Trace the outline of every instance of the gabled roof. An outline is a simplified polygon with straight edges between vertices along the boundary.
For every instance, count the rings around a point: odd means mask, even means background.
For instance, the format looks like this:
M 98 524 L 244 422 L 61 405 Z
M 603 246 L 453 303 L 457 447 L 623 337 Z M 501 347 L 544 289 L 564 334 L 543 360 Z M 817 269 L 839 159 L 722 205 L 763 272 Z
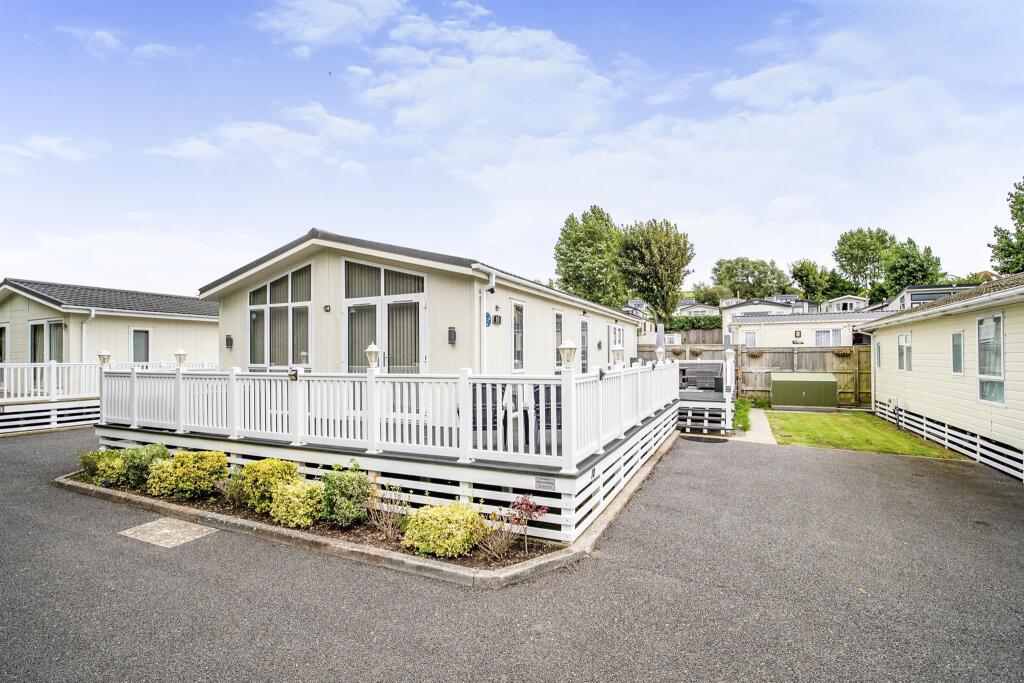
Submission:
M 848 294 L 846 295 L 842 295 L 828 299 L 823 303 L 829 303 L 835 301 L 843 299 L 849 299 L 851 298 L 861 300 L 866 302 L 869 301 L 868 297 L 858 295 Z
M 893 312 L 887 312 L 886 316 L 875 321 L 870 325 L 865 325 L 864 329 L 875 329 L 904 322 L 908 319 L 930 318 L 963 309 L 970 309 L 986 305 L 992 299 L 1002 300 L 1016 298 L 1024 299 L 1024 271 L 979 285 L 974 285 L 943 298 L 924 303 L 913 307 Z
M 0 289 L 5 288 L 39 300 L 60 309 L 92 309 L 130 313 L 139 313 L 218 318 L 219 305 L 215 302 L 205 301 L 195 297 L 49 282 L 6 277 L 0 284 Z
M 857 322 L 870 321 L 888 314 L 884 311 L 869 311 L 862 310 L 827 313 L 804 313 L 777 315 L 740 315 L 732 318 L 731 325 L 739 325 L 751 323 L 774 324 L 795 324 L 825 322 Z
M 740 306 L 744 306 L 753 304 L 764 305 L 769 305 L 785 307 L 791 307 L 793 301 L 775 301 L 767 299 L 755 298 L 756 299 L 747 300 L 725 307 L 721 310 L 726 310 Z

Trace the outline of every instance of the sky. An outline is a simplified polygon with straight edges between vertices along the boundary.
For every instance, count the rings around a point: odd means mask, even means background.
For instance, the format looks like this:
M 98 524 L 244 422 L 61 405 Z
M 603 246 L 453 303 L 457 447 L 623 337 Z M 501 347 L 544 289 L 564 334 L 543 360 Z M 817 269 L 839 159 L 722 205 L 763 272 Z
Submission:
M 773 259 L 784 267 L 800 257 L 827 263 L 839 233 L 857 227 L 880 227 L 934 248 L 947 271 L 960 275 L 988 268 L 992 226 L 1009 224 L 1006 194 L 1024 172 L 1024 2 L 691 2 L 323 0 L 264 0 L 260 2 L 0 2 L 0 275 L 193 295 L 199 287 L 315 227 L 336 233 L 474 258 L 540 280 L 554 275 L 553 248 L 565 216 L 599 204 L 619 223 L 668 218 L 688 234 L 697 252 L 686 284 L 709 279 L 714 260 L 739 256 Z

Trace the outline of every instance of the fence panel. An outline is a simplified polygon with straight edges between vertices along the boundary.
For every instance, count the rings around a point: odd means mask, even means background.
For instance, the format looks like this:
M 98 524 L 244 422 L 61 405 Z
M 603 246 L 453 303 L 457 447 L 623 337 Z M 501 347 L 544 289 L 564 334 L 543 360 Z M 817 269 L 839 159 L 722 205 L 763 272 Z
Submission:
M 302 375 L 307 394 L 308 424 L 306 438 L 307 442 L 367 448 L 368 437 L 366 426 L 366 375 L 317 375 Z
M 228 419 L 228 393 L 229 387 L 227 374 L 201 373 L 182 373 L 182 405 L 183 409 L 182 426 L 184 430 L 216 434 L 227 434 L 229 430 Z
M 245 374 L 238 377 L 239 399 L 238 418 L 240 435 L 258 438 L 290 439 L 291 429 L 289 410 L 289 380 L 287 376 Z
M 870 405 L 871 385 L 871 348 L 866 346 L 809 348 L 772 348 L 740 347 L 736 357 L 739 394 L 753 398 L 770 396 L 770 372 L 829 372 L 836 376 L 837 381 L 839 405 L 866 407 Z

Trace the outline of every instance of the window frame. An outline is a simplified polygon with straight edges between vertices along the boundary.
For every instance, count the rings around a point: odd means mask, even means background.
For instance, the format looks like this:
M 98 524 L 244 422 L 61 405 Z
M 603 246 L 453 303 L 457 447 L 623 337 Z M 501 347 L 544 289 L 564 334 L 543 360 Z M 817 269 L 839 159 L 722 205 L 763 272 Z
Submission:
M 955 376 L 965 376 L 965 362 L 966 355 L 965 350 L 965 345 L 966 337 L 964 329 L 952 331 L 950 335 L 950 341 L 951 363 L 950 367 L 951 373 Z M 960 337 L 960 371 L 956 371 L 956 363 L 955 348 L 953 344 L 953 340 L 958 334 Z
M 815 342 L 814 346 L 817 348 L 825 348 L 833 346 L 831 343 L 832 339 L 832 328 L 816 328 L 814 331 Z M 819 333 L 825 333 L 828 338 L 828 344 L 818 344 L 818 337 Z
M 1002 408 L 1007 408 L 1006 395 L 1006 352 L 1005 343 L 1006 335 L 1004 311 L 1000 311 L 986 315 L 977 316 L 975 324 L 976 366 L 977 375 L 976 384 L 976 396 L 979 403 L 990 406 Z M 988 375 L 981 375 L 981 351 L 980 347 L 981 339 L 978 328 L 981 321 L 988 318 L 1000 318 L 1000 333 L 999 337 L 1000 351 L 1000 376 Z M 981 398 L 981 385 L 982 381 L 999 382 L 1003 385 L 1003 402 L 992 401 Z
M 509 302 L 512 310 L 512 317 L 510 327 L 510 366 L 512 374 L 525 374 L 525 359 L 526 355 L 525 336 L 525 308 L 525 302 L 515 299 L 510 298 Z M 516 350 L 515 346 L 516 336 L 515 324 L 517 307 L 521 311 L 522 319 L 522 328 L 520 332 L 521 336 L 522 352 L 521 366 L 516 368 Z
M 152 348 L 153 328 L 148 327 L 130 326 L 128 332 L 128 355 L 129 363 L 133 365 L 137 364 L 147 364 L 155 362 L 152 358 Z M 134 335 L 136 331 L 142 332 L 146 332 L 147 336 L 147 361 L 135 361 L 134 354 Z
M 913 347 L 912 332 L 906 332 L 897 334 L 897 370 L 901 372 L 912 372 L 913 355 L 912 350 Z M 911 350 L 909 356 L 905 353 L 907 349 Z M 904 343 L 903 338 L 906 338 L 908 343 Z M 910 363 L 906 362 L 909 357 Z
M 565 317 L 562 311 L 558 309 L 553 309 L 552 314 L 552 331 L 554 340 L 555 356 L 555 362 L 554 369 L 557 374 L 563 367 L 563 365 L 559 348 L 564 339 L 565 329 Z
M 589 370 L 590 365 L 589 350 L 589 320 L 585 317 L 581 317 L 579 326 L 580 334 L 580 338 L 579 351 L 581 374 L 586 374 Z
M 33 356 L 32 331 L 33 325 L 42 325 L 43 329 L 43 359 L 42 363 L 49 363 L 52 359 L 50 351 L 51 350 L 50 333 L 51 325 L 61 323 L 61 334 L 64 335 L 65 329 L 65 321 L 63 317 L 51 318 L 33 319 L 28 321 L 28 328 L 29 336 L 28 341 L 29 363 L 37 363 L 31 360 Z M 62 338 L 62 348 L 66 353 L 67 348 Z M 8 336 L 7 343 L 10 344 L 9 331 Z M 66 362 L 61 360 L 57 360 L 57 362 Z
M 882 362 L 882 345 L 881 341 L 877 340 L 875 342 L 875 368 L 880 369 L 883 367 Z
M 613 349 L 616 343 L 620 344 L 625 351 L 625 340 L 624 325 L 613 323 L 608 323 L 607 326 L 607 367 L 611 367 L 614 361 L 613 354 Z
M 10 338 L 9 323 L 0 323 L 0 339 L 2 339 L 2 343 L 0 343 L 0 363 L 6 363 L 9 352 Z
M 246 325 L 245 329 L 246 343 L 245 347 L 247 367 L 265 370 L 286 370 L 293 367 L 312 368 L 314 360 L 314 352 L 313 347 L 315 318 L 314 313 L 315 287 L 313 261 L 309 260 L 286 269 L 284 273 L 279 272 L 256 285 L 246 289 Z M 272 308 L 287 308 L 287 353 L 288 363 L 284 365 L 276 365 L 271 362 L 270 333 Z M 307 342 L 309 349 L 307 363 L 293 363 L 293 308 L 307 308 L 308 337 Z M 252 363 L 251 316 L 255 309 L 263 312 L 264 339 L 263 343 L 264 363 Z M 310 268 L 310 295 L 308 301 L 292 302 L 292 275 L 306 267 Z M 287 302 L 271 304 L 270 285 L 283 277 L 287 278 Z M 260 289 L 266 289 L 266 298 L 264 304 L 251 304 L 251 293 Z
M 743 338 L 744 342 L 743 346 L 747 348 L 757 348 L 757 330 L 743 330 L 744 337 Z M 748 335 L 753 335 L 754 344 L 747 344 Z

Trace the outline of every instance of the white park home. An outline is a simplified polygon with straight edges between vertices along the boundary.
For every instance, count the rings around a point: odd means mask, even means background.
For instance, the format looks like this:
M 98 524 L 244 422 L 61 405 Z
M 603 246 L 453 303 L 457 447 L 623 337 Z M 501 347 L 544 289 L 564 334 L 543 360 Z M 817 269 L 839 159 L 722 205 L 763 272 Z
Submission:
M 216 303 L 193 297 L 8 278 L 0 282 L 0 363 L 97 363 L 99 351 L 108 351 L 113 363 L 174 363 L 176 350 L 184 349 L 193 361 L 215 361 L 217 356 L 217 331 L 218 311 Z
M 823 312 L 828 313 L 855 311 L 866 308 L 869 304 L 869 298 L 855 295 L 843 295 L 825 301 L 822 305 Z
M 856 328 L 887 313 L 879 311 L 857 310 L 838 313 L 787 314 L 779 315 L 745 315 L 734 318 L 731 324 L 732 344 L 750 347 L 835 347 L 866 343 L 863 336 Z
M 1024 272 L 974 287 L 966 288 L 947 297 L 909 307 L 861 326 L 873 335 L 873 391 L 876 412 L 895 423 L 1019 478 L 1024 477 L 1024 294 Z
M 613 364 L 612 348 L 622 346 L 625 360 L 636 357 L 638 317 L 599 305 L 474 260 L 346 237 L 316 229 L 200 289 L 201 298 L 220 303 L 220 362 L 223 367 L 270 370 L 299 366 L 314 372 L 365 372 L 367 365 L 365 350 L 373 343 L 381 349 L 381 367 L 386 371 L 408 373 L 451 373 L 467 367 L 478 373 L 549 374 L 561 369 L 557 348 L 566 339 L 579 345 L 574 368 L 584 374 Z

